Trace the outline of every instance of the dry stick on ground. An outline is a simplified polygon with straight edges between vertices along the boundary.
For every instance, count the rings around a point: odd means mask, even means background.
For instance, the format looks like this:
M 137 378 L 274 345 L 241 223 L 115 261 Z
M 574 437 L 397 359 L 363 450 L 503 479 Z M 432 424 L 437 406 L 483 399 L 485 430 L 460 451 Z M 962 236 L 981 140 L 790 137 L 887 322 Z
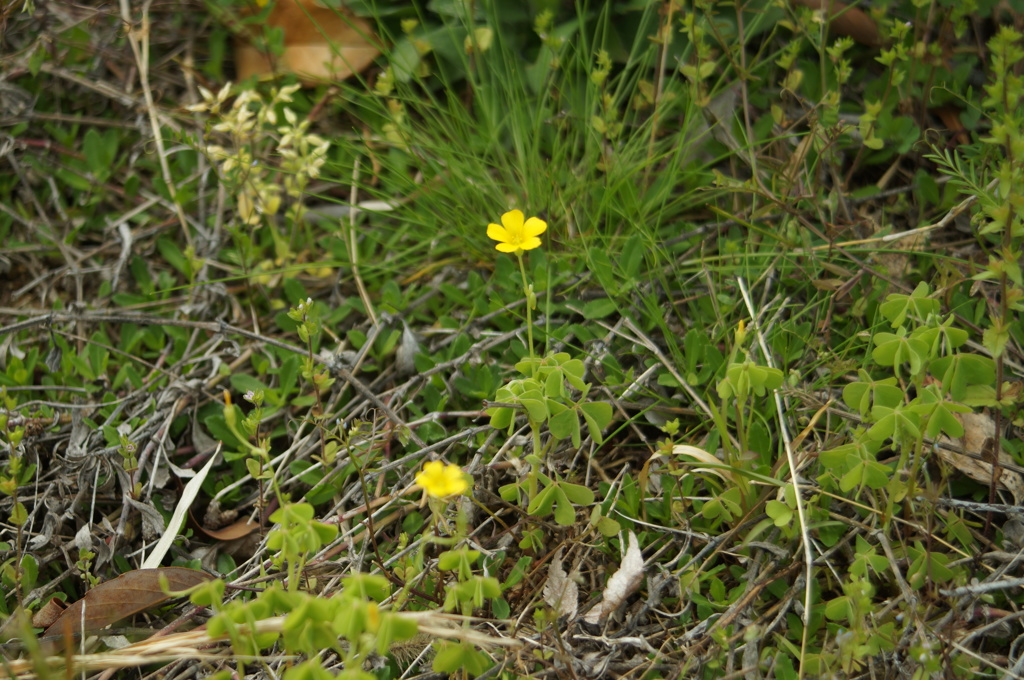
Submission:
M 138 667 L 155 663 L 168 663 L 180 660 L 185 655 L 197 660 L 224 660 L 223 655 L 210 649 L 232 641 L 229 635 L 211 637 L 206 630 L 199 629 L 186 632 L 151 638 L 119 649 L 93 654 L 70 654 L 66 656 L 53 656 L 42 659 L 20 659 L 5 662 L 0 668 L 0 678 L 34 678 L 37 670 L 52 671 L 65 668 L 69 677 L 78 672 Z M 491 636 L 471 628 L 454 627 L 449 624 L 473 621 L 467 617 L 429 611 L 425 612 L 394 612 L 396 616 L 416 622 L 421 632 L 434 637 L 462 641 L 481 647 L 496 647 L 517 648 L 523 646 L 519 640 Z M 258 620 L 253 624 L 238 624 L 238 634 L 283 633 L 286 616 Z
M 144 0 L 141 12 L 141 28 L 137 28 L 132 19 L 129 0 L 120 0 L 121 16 L 127 30 L 128 39 L 138 68 L 139 82 L 142 88 L 162 175 L 172 198 L 173 204 L 186 242 L 191 246 L 192 240 L 187 220 L 181 203 L 178 199 L 176 185 L 168 163 L 166 150 L 162 139 L 161 124 L 157 111 L 149 81 L 149 50 L 150 28 L 149 10 L 152 0 Z
M 784 447 L 792 481 L 795 489 L 796 508 L 800 527 L 801 540 L 804 551 L 805 573 L 804 629 L 802 639 L 800 666 L 798 676 L 802 676 L 803 662 L 807 646 L 812 612 L 811 606 L 814 556 L 807 523 L 807 515 L 801 490 L 802 485 L 792 443 L 786 422 L 786 415 L 780 390 L 774 388 L 773 393 L 780 434 Z M 768 348 L 758 320 L 758 315 L 754 309 L 750 294 L 743 277 L 738 277 L 738 284 L 753 325 L 753 329 L 763 356 L 769 367 L 775 368 L 774 358 Z
M 352 276 L 367 313 L 373 325 L 377 327 L 378 319 L 362 279 L 359 268 L 358 242 L 356 237 L 357 231 L 355 222 L 359 211 L 355 208 L 357 204 L 358 178 L 360 167 L 360 157 L 356 156 L 353 166 L 353 176 L 350 197 L 350 203 L 352 207 L 349 212 L 347 222 L 343 217 L 341 221 L 343 228 L 347 224 L 345 243 L 349 251 Z

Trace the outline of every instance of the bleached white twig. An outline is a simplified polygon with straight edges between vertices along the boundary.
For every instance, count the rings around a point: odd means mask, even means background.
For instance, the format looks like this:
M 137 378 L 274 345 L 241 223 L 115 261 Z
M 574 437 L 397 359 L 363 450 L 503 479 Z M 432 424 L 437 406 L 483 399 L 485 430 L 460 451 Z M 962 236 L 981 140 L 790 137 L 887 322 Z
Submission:
M 807 643 L 807 632 L 810 628 L 812 609 L 812 592 L 814 555 L 809 533 L 797 464 L 786 422 L 782 396 L 777 388 L 773 391 L 780 431 L 780 436 L 783 442 L 792 481 L 795 491 L 796 507 L 805 562 L 804 630 L 801 649 L 800 666 L 797 677 L 802 677 L 803 661 Z M 738 284 L 752 322 L 753 329 L 765 360 L 769 367 L 775 368 L 773 357 L 768 348 L 758 321 L 759 316 L 755 311 L 749 290 L 743 277 L 738 277 Z

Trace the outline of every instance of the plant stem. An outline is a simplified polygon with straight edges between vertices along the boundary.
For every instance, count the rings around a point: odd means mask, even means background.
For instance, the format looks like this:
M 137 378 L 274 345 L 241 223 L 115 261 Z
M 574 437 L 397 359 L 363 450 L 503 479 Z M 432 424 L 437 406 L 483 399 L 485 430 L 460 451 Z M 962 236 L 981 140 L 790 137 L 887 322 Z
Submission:
M 532 324 L 532 310 L 535 304 L 535 299 L 532 292 L 529 287 L 525 270 L 522 251 L 518 251 L 516 255 L 518 261 L 523 284 L 523 289 L 526 296 L 527 335 L 528 341 L 528 349 L 530 358 L 535 358 L 533 341 Z M 533 372 L 535 378 L 537 373 L 537 367 L 534 367 Z
M 527 478 L 528 505 L 533 501 L 538 492 L 538 486 L 541 462 L 540 437 L 540 423 L 530 423 L 533 437 L 533 455 L 530 459 L 531 466 Z

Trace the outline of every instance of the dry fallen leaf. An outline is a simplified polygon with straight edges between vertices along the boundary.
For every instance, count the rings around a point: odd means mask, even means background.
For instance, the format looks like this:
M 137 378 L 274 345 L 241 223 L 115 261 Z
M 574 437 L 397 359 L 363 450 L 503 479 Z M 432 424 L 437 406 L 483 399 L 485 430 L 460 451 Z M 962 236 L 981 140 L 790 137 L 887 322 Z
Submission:
M 876 22 L 872 19 L 862 10 L 856 7 L 850 7 L 846 4 L 837 0 L 793 0 L 794 3 L 818 11 L 828 8 L 830 13 L 829 28 L 836 34 L 850 37 L 862 44 L 872 47 L 878 47 L 881 43 L 880 35 Z
M 699 448 L 688 445 L 675 445 L 672 452 L 678 455 L 685 455 L 695 459 L 702 463 L 714 466 L 709 468 L 694 468 L 692 472 L 704 472 L 716 475 L 724 481 L 734 484 L 738 484 L 737 474 L 727 467 L 722 461 L 712 454 Z M 685 465 L 688 462 L 683 461 Z
M 39 609 L 32 617 L 31 621 L 33 627 L 43 628 L 47 628 L 53 624 L 60 616 L 65 609 L 65 603 L 57 598 L 53 596 L 48 602 Z
M 204 572 L 180 567 L 161 567 L 163 568 L 133 570 L 93 588 L 82 598 L 67 607 L 45 631 L 43 637 L 57 636 L 101 629 L 127 617 L 162 603 L 169 598 L 160 585 L 161 575 L 166 579 L 171 591 L 183 591 L 214 577 Z
M 941 106 L 930 109 L 942 122 L 949 134 L 951 143 L 958 145 L 966 145 L 971 143 L 971 138 L 961 120 L 960 111 L 953 106 Z
M 256 531 L 260 526 L 258 522 L 251 521 L 247 518 L 242 518 L 233 523 L 220 529 L 208 529 L 200 525 L 196 525 L 202 533 L 211 538 L 222 541 L 232 541 L 249 535 Z
M 236 41 L 235 52 L 237 79 L 243 80 L 253 75 L 266 76 L 282 71 L 294 72 L 307 86 L 323 80 L 333 81 L 342 80 L 368 67 L 380 53 L 375 37 L 369 24 L 358 17 L 345 15 L 338 10 L 322 6 L 314 0 L 278 0 L 268 18 L 268 25 L 281 28 L 284 34 L 284 53 L 273 64 L 265 51 L 257 48 L 251 41 L 241 38 Z
M 543 590 L 543 600 L 556 611 L 560 617 L 564 616 L 570 619 L 576 617 L 578 602 L 578 586 L 568 575 L 562 567 L 562 548 L 559 548 L 553 558 L 548 570 L 548 578 Z
M 202 485 L 213 466 L 218 459 L 219 447 L 199 472 L 185 485 L 171 518 L 162 536 L 141 565 L 144 570 L 159 567 L 164 557 L 176 538 L 190 507 L 198 495 Z
M 992 459 L 996 433 L 994 420 L 986 414 L 974 413 L 954 413 L 964 427 L 964 435 L 956 440 L 943 435 L 939 440 L 935 450 L 943 460 L 979 483 L 987 485 L 991 483 L 993 470 Z M 1015 462 L 1009 454 L 1000 449 L 999 457 L 1000 467 L 997 481 L 1000 487 L 1007 490 L 1012 494 L 1015 504 L 1020 505 L 1024 497 L 1024 481 Z
M 587 623 L 594 624 L 600 624 L 624 603 L 627 598 L 638 590 L 644 576 L 644 559 L 635 534 L 630 531 L 628 539 L 628 546 L 623 557 L 619 568 L 609 579 L 602 596 L 602 601 L 588 612 L 584 618 Z

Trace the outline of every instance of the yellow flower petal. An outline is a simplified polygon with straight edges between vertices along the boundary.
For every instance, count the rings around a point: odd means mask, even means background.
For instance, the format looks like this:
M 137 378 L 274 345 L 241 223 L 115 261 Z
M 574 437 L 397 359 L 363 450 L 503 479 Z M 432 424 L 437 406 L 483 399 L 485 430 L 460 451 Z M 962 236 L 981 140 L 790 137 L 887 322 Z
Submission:
M 514 234 L 522 230 L 524 222 L 524 216 L 521 210 L 516 209 L 505 213 L 501 217 L 501 221 L 502 223 L 510 233 Z
M 528 236 L 533 237 L 538 236 L 546 231 L 547 227 L 546 222 L 536 217 L 531 217 L 525 222 L 524 229 L 524 233 Z
M 450 464 L 446 466 L 441 461 L 432 461 L 425 464 L 423 471 L 416 475 L 416 483 L 422 487 L 431 497 L 441 498 L 462 493 L 467 489 L 469 485 L 465 475 L 459 466 Z
M 546 231 L 547 225 L 545 221 L 532 217 L 524 221 L 524 214 L 518 208 L 504 213 L 501 217 L 501 225 L 492 223 L 488 225 L 487 233 L 488 237 L 498 242 L 496 249 L 501 252 L 518 254 L 524 250 L 531 250 L 539 247 L 543 244 L 537 237 Z
M 504 242 L 509 241 L 509 236 L 507 230 L 501 225 L 490 223 L 487 230 L 487 236 L 493 240 Z

